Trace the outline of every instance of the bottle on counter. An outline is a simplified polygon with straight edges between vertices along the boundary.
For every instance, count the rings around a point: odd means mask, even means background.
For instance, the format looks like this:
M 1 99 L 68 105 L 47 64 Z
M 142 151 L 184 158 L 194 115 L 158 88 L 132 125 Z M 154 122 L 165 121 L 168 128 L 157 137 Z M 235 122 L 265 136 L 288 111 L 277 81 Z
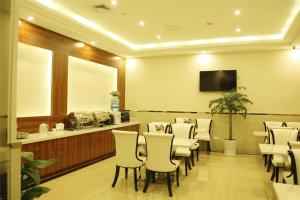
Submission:
M 112 95 L 111 100 L 111 111 L 114 112 L 118 112 L 119 110 L 119 106 L 120 102 L 119 98 L 120 94 L 118 91 L 114 91 L 110 93 Z

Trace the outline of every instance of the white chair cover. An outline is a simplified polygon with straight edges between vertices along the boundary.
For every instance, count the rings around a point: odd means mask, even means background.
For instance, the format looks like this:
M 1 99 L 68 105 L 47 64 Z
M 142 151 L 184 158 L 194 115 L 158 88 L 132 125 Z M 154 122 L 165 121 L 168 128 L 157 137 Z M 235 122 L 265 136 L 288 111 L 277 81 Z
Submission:
M 164 133 L 168 133 L 170 124 L 169 122 L 151 122 L 147 124 L 148 128 L 148 132 Z
M 193 134 L 192 136 L 194 130 L 192 129 L 194 129 L 194 125 L 190 124 L 182 123 L 174 123 L 176 124 L 171 124 L 171 130 L 173 134 L 174 134 L 176 138 L 181 138 L 186 139 L 193 138 Z
M 175 123 L 190 123 L 191 122 L 191 118 L 175 118 Z
M 134 168 L 139 167 L 143 165 L 143 161 L 137 158 L 137 148 L 138 132 L 128 131 L 113 130 L 112 132 L 113 132 L 115 138 L 116 148 L 116 165 L 121 167 L 130 168 Z
M 172 147 L 174 135 L 170 134 L 149 133 L 145 133 L 142 135 L 144 135 L 146 142 L 147 153 L 146 168 L 152 171 L 161 172 L 168 172 L 175 171 L 176 169 L 179 165 L 179 161 L 172 161 L 171 159 Z

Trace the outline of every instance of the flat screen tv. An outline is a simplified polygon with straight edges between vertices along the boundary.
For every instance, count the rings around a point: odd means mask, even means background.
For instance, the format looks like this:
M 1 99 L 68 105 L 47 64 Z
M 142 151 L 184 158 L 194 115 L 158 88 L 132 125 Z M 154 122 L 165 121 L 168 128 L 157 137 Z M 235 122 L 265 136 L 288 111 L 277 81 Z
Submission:
M 199 80 L 200 86 L 200 91 L 228 91 L 234 89 L 236 89 L 237 81 L 237 71 L 235 70 L 221 70 L 217 71 L 200 71 L 200 78 L 199 76 L 200 82 Z

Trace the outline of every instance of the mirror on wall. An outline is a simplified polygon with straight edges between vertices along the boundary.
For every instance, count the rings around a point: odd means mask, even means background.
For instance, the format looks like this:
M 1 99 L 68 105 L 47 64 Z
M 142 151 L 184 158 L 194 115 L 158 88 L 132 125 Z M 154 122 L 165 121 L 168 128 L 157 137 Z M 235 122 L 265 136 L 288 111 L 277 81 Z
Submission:
M 18 42 L 18 47 L 17 74 L 17 117 L 42 116 L 47 116 L 51 115 L 51 93 L 52 71 L 52 51 Z
M 81 111 L 95 111 L 99 110 L 104 111 L 110 111 L 110 92 L 117 90 L 117 77 L 118 71 L 116 68 L 81 59 L 69 56 L 68 63 L 68 113 L 72 112 Z

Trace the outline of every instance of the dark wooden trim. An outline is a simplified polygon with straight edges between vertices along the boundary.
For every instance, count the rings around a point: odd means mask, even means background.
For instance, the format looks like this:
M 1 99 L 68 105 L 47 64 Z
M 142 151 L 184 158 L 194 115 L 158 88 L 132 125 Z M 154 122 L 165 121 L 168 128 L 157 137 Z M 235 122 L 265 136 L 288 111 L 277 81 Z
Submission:
M 75 44 L 79 41 L 35 25 L 29 23 L 23 20 L 19 27 L 19 42 L 38 47 L 50 50 L 53 52 L 52 81 L 51 116 L 33 117 L 28 117 L 28 121 L 23 118 L 18 119 L 18 131 L 25 131 L 36 132 L 36 121 L 46 123 L 49 121 L 56 121 L 58 115 L 60 118 L 67 115 L 67 100 L 68 78 L 68 56 L 76 57 L 94 62 L 112 67 L 117 68 L 118 72 L 118 89 L 121 94 L 120 101 L 120 110 L 123 111 L 125 107 L 125 58 L 116 59 L 117 55 L 111 53 L 94 47 L 87 44 L 82 48 L 75 47 Z M 33 124 L 31 128 L 29 128 L 29 123 Z
M 205 112 L 189 111 L 168 111 L 152 110 L 125 110 L 129 112 L 131 111 L 134 112 L 151 112 L 168 113 L 183 113 L 200 114 L 210 114 L 211 116 L 211 112 Z M 270 115 L 287 116 L 300 116 L 300 114 L 289 114 L 273 113 L 247 113 L 247 115 Z M 223 114 L 219 114 L 222 115 L 226 115 L 229 113 L 221 113 Z M 238 114 L 232 114 L 235 115 L 240 115 Z

